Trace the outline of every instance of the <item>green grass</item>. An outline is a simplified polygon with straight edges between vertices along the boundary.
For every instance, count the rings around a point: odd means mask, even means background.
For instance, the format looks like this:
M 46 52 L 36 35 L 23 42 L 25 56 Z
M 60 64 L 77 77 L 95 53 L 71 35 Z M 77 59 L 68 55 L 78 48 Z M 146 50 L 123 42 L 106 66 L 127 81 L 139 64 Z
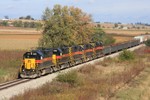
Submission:
M 0 77 L 7 75 L 8 72 L 3 69 L 0 69 Z

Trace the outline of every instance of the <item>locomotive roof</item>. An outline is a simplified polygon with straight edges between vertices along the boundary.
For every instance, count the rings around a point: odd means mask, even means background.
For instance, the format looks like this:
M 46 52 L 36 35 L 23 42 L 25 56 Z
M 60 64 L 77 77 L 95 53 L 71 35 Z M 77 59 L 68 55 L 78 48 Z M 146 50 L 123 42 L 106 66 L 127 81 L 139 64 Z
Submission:
M 41 50 L 40 49 L 36 50 L 32 50 L 31 52 L 35 52 L 44 57 L 45 53 L 44 55 L 44 52 L 52 52 L 54 50 L 50 48 L 49 49 L 45 49 Z

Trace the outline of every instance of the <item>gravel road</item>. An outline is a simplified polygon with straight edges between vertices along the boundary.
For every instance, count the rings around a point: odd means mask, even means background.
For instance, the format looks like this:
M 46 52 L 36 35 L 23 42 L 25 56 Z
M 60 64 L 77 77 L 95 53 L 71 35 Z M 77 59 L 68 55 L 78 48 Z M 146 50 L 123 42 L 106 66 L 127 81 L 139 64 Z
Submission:
M 40 78 L 34 79 L 26 83 L 25 83 L 9 88 L 2 91 L 0 91 L 0 100 L 10 100 L 8 99 L 12 97 L 12 96 L 24 93 L 24 91 L 28 90 L 29 89 L 33 89 L 41 86 L 47 82 L 51 82 L 59 73 L 63 73 L 71 70 L 81 68 L 79 67 L 86 66 L 88 64 L 93 64 L 97 62 L 98 61 L 102 61 L 104 58 L 109 57 L 114 57 L 118 55 L 120 55 L 118 54 L 122 51 L 115 53 L 111 55 L 106 56 L 99 59 L 94 60 L 83 64 L 78 65 L 74 67 L 64 70 L 62 70 L 62 71 L 51 74 L 48 75 Z M 132 51 L 139 48 L 143 47 L 144 46 L 143 44 L 138 46 L 128 49 Z

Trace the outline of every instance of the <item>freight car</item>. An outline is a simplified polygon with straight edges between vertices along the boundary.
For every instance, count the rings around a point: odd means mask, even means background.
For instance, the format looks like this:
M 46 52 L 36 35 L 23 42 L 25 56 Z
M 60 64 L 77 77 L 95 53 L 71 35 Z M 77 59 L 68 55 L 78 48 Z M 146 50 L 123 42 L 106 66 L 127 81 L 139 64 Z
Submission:
M 90 44 L 77 45 L 69 47 L 64 47 L 48 49 L 43 49 L 33 50 L 29 52 L 26 52 L 23 56 L 23 63 L 21 67 L 20 66 L 19 77 L 24 78 L 34 78 L 39 77 L 42 75 L 44 75 L 50 73 L 69 67 L 82 63 L 107 55 L 125 49 L 132 47 L 133 47 L 140 44 L 140 40 L 132 40 L 130 41 L 116 44 L 108 46 L 103 46 L 102 42 L 88 43 Z

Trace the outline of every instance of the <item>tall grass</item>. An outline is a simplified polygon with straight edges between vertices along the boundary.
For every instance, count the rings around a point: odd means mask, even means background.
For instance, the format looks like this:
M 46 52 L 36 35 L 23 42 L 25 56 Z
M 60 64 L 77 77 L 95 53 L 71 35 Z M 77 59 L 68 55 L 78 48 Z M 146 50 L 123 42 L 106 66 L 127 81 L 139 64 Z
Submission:
M 20 66 L 22 62 L 22 56 L 24 52 L 25 51 L 18 51 L 20 50 L 16 51 L 2 50 L 0 50 L 0 82 L 3 82 L 15 79 L 17 78 L 18 71 Z

